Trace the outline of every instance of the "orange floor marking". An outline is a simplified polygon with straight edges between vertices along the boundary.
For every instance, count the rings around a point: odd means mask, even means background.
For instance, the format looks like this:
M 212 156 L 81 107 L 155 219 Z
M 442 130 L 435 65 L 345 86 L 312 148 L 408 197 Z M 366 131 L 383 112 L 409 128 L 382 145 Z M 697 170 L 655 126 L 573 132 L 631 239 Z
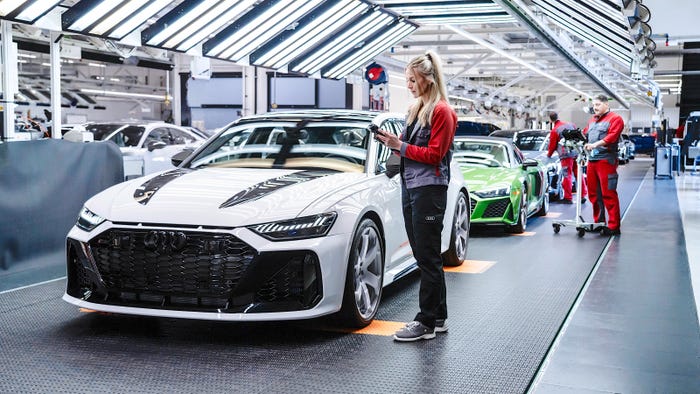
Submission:
M 371 324 L 361 329 L 351 331 L 351 333 L 356 334 L 376 335 L 385 336 L 390 336 L 400 329 L 405 326 L 406 322 L 385 321 L 377 320 L 373 320 Z
M 550 212 L 545 215 L 546 218 L 558 218 L 560 217 L 562 213 L 560 212 Z
M 518 234 L 511 234 L 509 235 L 516 236 L 532 236 L 536 234 L 535 232 L 531 232 L 525 231 L 525 232 Z
M 450 272 L 465 273 L 474 274 L 483 273 L 496 263 L 495 261 L 469 260 L 465 260 L 462 265 L 454 267 L 444 267 L 444 272 Z
M 84 313 L 96 313 L 97 311 L 85 308 L 81 308 L 83 307 L 79 308 L 79 312 Z

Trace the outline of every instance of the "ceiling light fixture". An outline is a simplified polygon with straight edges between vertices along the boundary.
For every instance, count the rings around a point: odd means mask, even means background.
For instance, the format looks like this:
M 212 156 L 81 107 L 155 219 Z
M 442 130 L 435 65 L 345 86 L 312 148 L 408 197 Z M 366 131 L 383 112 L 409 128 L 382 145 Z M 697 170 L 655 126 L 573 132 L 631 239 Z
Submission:
M 47 13 L 61 2 L 63 0 L 0 0 L 0 16 L 4 19 L 13 20 L 32 24 Z
M 260 49 L 266 51 L 256 59 L 255 54 L 251 55 L 252 62 L 255 64 L 276 69 L 282 67 L 301 54 L 332 34 L 332 32 L 366 10 L 370 5 L 354 0 L 343 0 L 329 8 L 320 15 L 309 15 L 311 21 L 298 30 L 283 39 L 271 48 L 262 48 Z
M 359 45 L 367 38 L 391 22 L 392 17 L 385 13 L 375 10 L 355 23 L 348 29 L 326 44 L 324 44 L 307 57 L 297 63 L 292 62 L 292 70 L 299 72 L 312 74 L 318 72 L 321 68 L 346 52 L 350 49 Z
M 172 97 L 165 95 L 146 94 L 114 91 L 101 90 L 97 89 L 86 89 L 84 88 L 79 90 L 83 93 L 87 93 L 99 95 L 103 95 L 120 97 L 137 98 L 151 99 L 163 101 L 167 99 L 172 99 Z

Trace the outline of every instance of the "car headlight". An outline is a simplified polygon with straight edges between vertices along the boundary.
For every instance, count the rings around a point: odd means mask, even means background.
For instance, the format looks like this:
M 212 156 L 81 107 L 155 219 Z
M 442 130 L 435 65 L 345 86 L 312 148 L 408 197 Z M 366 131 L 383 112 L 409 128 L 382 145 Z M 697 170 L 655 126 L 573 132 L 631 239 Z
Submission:
M 474 194 L 481 198 L 487 198 L 502 197 L 510 195 L 510 186 L 507 187 L 497 188 L 478 191 L 475 191 Z
M 289 220 L 259 224 L 250 226 L 248 228 L 258 234 L 272 241 L 277 241 L 292 240 L 325 236 L 329 231 L 333 224 L 337 216 L 336 212 L 331 212 Z
M 83 207 L 81 211 L 77 222 L 77 226 L 82 229 L 86 231 L 91 231 L 106 220 L 106 219 L 90 211 L 87 207 Z

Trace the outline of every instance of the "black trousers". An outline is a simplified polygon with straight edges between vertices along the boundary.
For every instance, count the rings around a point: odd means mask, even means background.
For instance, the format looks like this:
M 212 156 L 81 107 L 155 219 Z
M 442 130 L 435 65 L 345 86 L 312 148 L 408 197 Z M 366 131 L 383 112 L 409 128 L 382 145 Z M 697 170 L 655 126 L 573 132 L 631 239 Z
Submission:
M 433 185 L 409 189 L 402 185 L 402 198 L 404 221 L 411 248 L 420 270 L 419 312 L 414 319 L 429 327 L 434 329 L 436 319 L 447 319 L 446 289 L 442 258 L 440 253 L 442 224 L 446 208 L 447 192 L 447 186 Z

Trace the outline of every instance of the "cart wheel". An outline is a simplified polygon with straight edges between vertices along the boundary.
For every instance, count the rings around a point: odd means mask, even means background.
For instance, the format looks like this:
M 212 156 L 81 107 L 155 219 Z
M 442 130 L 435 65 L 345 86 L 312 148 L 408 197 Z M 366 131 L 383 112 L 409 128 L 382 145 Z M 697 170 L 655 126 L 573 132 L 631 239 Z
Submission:
M 583 228 L 578 228 L 577 230 L 577 234 L 579 238 L 580 238 L 584 237 L 585 233 L 585 229 Z
M 559 233 L 561 229 L 561 225 L 557 224 L 553 224 L 553 230 L 555 234 L 558 234 Z

